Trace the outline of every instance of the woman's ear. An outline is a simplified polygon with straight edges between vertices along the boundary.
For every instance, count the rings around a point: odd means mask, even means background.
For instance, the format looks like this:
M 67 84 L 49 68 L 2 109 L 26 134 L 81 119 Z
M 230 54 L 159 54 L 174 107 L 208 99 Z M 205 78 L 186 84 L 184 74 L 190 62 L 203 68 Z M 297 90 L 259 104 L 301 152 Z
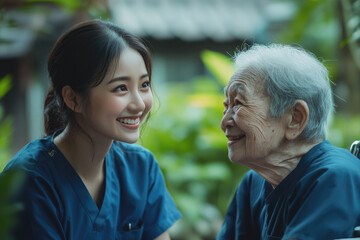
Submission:
M 80 96 L 69 86 L 67 85 L 62 88 L 62 96 L 64 100 L 64 102 L 68 108 L 75 112 L 80 112 Z
M 303 131 L 308 121 L 309 115 L 309 111 L 308 106 L 306 102 L 302 100 L 296 100 L 294 105 L 290 110 L 289 115 L 290 114 L 285 136 L 288 140 L 293 140 L 297 138 Z

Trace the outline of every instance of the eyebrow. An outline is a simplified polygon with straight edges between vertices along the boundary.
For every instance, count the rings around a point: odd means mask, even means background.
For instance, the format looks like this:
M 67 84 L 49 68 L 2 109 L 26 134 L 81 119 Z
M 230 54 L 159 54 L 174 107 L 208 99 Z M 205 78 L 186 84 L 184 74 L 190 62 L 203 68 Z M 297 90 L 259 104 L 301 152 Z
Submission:
M 117 81 L 127 81 L 131 80 L 131 78 L 127 76 L 118 76 L 120 77 L 116 77 L 110 80 L 107 84 L 110 84 Z M 139 79 L 143 79 L 144 78 L 149 77 L 149 74 L 144 74 L 142 75 L 141 75 Z

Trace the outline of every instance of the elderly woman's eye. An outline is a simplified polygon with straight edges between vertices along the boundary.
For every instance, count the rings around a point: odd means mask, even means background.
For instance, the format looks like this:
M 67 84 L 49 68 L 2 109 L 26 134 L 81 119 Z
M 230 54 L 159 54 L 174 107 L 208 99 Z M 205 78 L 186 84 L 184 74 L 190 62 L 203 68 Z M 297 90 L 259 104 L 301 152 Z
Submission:
M 242 102 L 237 99 L 236 100 L 235 98 L 234 103 L 235 106 L 242 105 Z
M 228 108 L 228 104 L 225 102 L 223 102 L 224 108 L 223 112 L 225 115 L 225 111 L 226 112 Z

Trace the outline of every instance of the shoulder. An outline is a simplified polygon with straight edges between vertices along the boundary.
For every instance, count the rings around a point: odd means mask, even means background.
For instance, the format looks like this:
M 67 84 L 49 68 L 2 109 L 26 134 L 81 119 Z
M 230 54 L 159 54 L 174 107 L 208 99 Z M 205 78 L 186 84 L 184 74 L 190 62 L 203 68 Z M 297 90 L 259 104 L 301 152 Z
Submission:
M 111 149 L 113 152 L 113 154 L 125 156 L 135 157 L 140 158 L 144 158 L 153 157 L 153 154 L 147 149 L 137 144 L 132 144 L 121 142 L 114 142 L 112 145 Z
M 153 154 L 147 149 L 137 144 L 131 144 L 120 142 L 114 142 L 109 152 L 110 157 L 114 158 L 116 164 L 120 164 L 123 166 L 127 166 L 130 168 L 142 169 L 141 168 L 147 169 L 153 167 L 158 167 L 158 164 Z
M 152 155 L 152 153 L 147 149 L 146 148 L 135 143 L 129 143 L 119 142 L 116 144 L 115 142 L 115 146 L 121 147 L 124 150 L 129 153 L 134 154 L 147 154 Z
M 50 137 L 35 140 L 29 143 L 20 150 L 9 162 L 1 174 L 1 177 L 11 176 L 11 175 L 15 176 L 19 188 L 16 194 L 15 198 L 25 203 L 30 203 L 34 201 L 34 198 L 48 196 L 55 192 L 54 185 L 54 173 L 58 175 L 60 171 L 55 167 L 51 159 L 54 152 L 55 145 L 52 142 Z
M 44 164 L 46 165 L 47 161 L 46 160 L 50 158 L 52 148 L 51 147 L 51 141 L 50 137 L 45 137 L 47 138 L 37 139 L 29 143 L 20 150 L 9 162 L 5 167 L 4 172 L 14 169 L 18 170 L 22 170 L 26 172 L 33 172 L 35 171 Z
M 348 150 L 336 147 L 332 145 L 327 140 L 317 146 L 307 154 L 305 161 L 308 165 L 297 172 L 297 180 L 295 189 L 299 192 L 305 191 L 306 192 L 317 192 L 322 194 L 328 191 L 336 191 L 340 192 L 353 189 L 359 195 L 360 191 L 355 189 L 360 185 L 360 160 L 350 153 Z M 348 186 L 345 189 L 344 186 Z
M 360 160 L 352 154 L 346 149 L 340 148 L 332 145 L 329 141 L 325 141 L 318 146 L 317 152 L 311 153 L 314 157 L 309 168 L 309 172 L 318 172 L 318 174 L 327 174 L 343 176 L 345 175 L 352 175 L 360 177 Z

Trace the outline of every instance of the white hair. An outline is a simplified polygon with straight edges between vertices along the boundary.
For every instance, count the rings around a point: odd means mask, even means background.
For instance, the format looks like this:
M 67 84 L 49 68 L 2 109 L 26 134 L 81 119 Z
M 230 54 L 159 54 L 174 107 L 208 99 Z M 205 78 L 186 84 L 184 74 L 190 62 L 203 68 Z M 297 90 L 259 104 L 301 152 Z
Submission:
M 301 48 L 278 44 L 273 44 L 266 46 L 256 44 L 247 50 L 238 52 L 235 56 L 235 61 L 236 75 L 241 77 L 252 78 L 247 81 L 259 81 L 258 83 L 263 83 L 267 93 L 270 98 L 270 117 L 280 117 L 289 109 L 294 106 L 295 100 L 302 100 L 307 103 L 309 110 L 309 118 L 307 124 L 300 137 L 305 140 L 324 140 L 326 137 L 326 125 L 329 114 L 333 109 L 333 100 L 328 72 L 325 66 L 312 54 Z

